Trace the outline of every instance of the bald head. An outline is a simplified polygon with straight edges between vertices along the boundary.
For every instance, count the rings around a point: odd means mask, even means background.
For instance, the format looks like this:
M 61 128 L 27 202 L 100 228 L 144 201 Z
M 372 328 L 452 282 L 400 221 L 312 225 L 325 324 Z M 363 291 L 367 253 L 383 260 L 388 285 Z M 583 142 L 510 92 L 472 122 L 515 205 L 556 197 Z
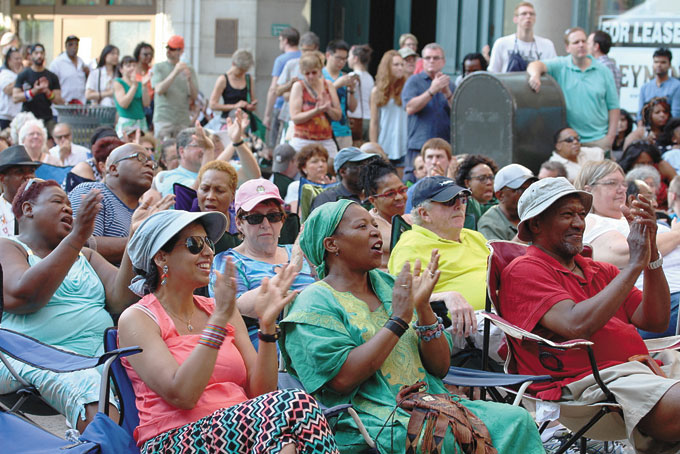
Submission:
M 106 161 L 106 168 L 107 168 L 117 161 L 127 156 L 134 154 L 138 152 L 144 152 L 146 151 L 144 147 L 138 144 L 134 143 L 127 143 L 116 148 L 111 152 Z

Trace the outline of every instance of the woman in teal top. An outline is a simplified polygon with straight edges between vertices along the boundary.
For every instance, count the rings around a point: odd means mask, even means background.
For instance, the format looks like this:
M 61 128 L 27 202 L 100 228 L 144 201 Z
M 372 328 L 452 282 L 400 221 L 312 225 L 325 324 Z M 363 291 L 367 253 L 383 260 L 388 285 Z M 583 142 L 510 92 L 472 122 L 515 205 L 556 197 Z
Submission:
M 404 452 L 409 414 L 400 409 L 395 411 L 397 393 L 402 386 L 425 380 L 431 393 L 448 393 L 441 380 L 449 370 L 451 337 L 445 332 L 429 304 L 429 297 L 439 276 L 437 250 L 433 251 L 432 259 L 422 273 L 420 262 L 415 263 L 412 273 L 407 263 L 396 278 L 376 269 L 381 265 L 382 240 L 377 226 L 369 213 L 359 205 L 346 199 L 321 205 L 307 219 L 300 241 L 301 248 L 322 280 L 307 287 L 296 299 L 282 323 L 284 337 L 280 347 L 289 372 L 301 380 L 306 390 L 327 406 L 351 403 L 374 440 L 380 453 Z M 493 444 L 499 453 L 544 453 L 535 422 L 523 408 L 483 401 L 470 401 L 460 398 L 462 404 L 482 419 L 490 432 Z M 341 416 L 336 426 L 336 441 L 342 453 L 364 452 L 367 448 L 350 417 Z M 449 429 L 444 442 L 443 453 L 460 452 Z
M 21 186 L 14 199 L 13 210 L 21 233 L 15 238 L 0 238 L 0 262 L 3 272 L 3 287 L 4 309 L 1 327 L 24 333 L 44 343 L 81 354 L 91 356 L 103 353 L 103 335 L 105 328 L 114 325 L 110 314 L 117 314 L 138 299 L 127 287 L 134 274 L 126 251 L 119 270 L 108 262 L 98 253 L 84 246 L 90 239 L 102 197 L 98 190 L 93 190 L 86 195 L 78 212 L 78 217 L 74 222 L 68 197 L 55 181 L 33 178 Z M 67 374 L 60 374 L 31 367 L 17 361 L 10 360 L 19 375 L 37 388 L 44 399 L 67 418 L 71 425 L 82 431 L 96 414 L 100 377 L 96 370 L 85 370 Z M 0 365 L 0 394 L 8 393 L 17 388 L 17 383 L 4 366 Z M 149 210 L 146 204 L 133 215 L 131 234 Z M 112 418 L 117 418 L 117 410 L 111 409 Z
M 150 95 L 142 83 L 135 80 L 136 60 L 130 56 L 126 56 L 122 58 L 121 73 L 122 77 L 114 79 L 113 85 L 115 105 L 118 113 L 119 118 L 116 127 L 116 131 L 119 137 L 123 137 L 125 133 L 128 133 L 138 128 L 142 131 L 147 131 L 148 127 L 144 113 L 144 108 L 150 106 Z

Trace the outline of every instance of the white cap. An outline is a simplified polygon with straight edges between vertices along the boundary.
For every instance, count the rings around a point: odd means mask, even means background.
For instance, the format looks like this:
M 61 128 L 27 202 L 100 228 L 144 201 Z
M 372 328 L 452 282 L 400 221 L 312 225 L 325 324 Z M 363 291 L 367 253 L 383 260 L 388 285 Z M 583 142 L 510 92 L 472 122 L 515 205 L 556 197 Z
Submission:
M 538 180 L 537 179 L 531 170 L 519 164 L 511 164 L 504 167 L 497 172 L 494 178 L 494 193 L 506 187 L 513 189 L 517 189 L 526 181 L 530 179 Z

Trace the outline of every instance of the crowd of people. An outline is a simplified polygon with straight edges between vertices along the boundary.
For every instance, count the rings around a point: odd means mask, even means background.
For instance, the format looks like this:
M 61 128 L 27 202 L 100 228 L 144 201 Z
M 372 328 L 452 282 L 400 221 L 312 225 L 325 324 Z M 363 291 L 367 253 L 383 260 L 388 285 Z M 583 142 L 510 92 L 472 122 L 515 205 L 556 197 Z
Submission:
M 531 2 L 520 2 L 513 13 L 516 33 L 501 38 L 489 49 L 465 55 L 458 80 L 443 73 L 446 51 L 436 42 L 420 47 L 416 35 L 406 34 L 381 57 L 375 78 L 369 73 L 372 47 L 333 39 L 322 53 L 316 33 L 283 29 L 261 121 L 251 75 L 253 55 L 243 48 L 234 53 L 230 68 L 218 77 L 209 97 L 202 97 L 195 70 L 182 59 L 184 39 L 176 34 L 167 40 L 165 61 L 154 62 L 154 47 L 141 41 L 130 56 L 107 44 L 92 69 L 77 56 L 79 37 L 67 36 L 64 52 L 47 65 L 43 44 L 20 46 L 14 35 L 2 37 L 4 62 L 0 75 L 0 263 L 3 272 L 4 326 L 49 344 L 89 356 L 102 353 L 104 328 L 118 324 L 120 346 L 140 345 L 144 351 L 123 361 L 136 393 L 140 422 L 133 436 L 144 453 L 185 452 L 193 443 L 230 446 L 229 452 L 362 452 L 367 448 L 350 416 L 340 416 L 332 430 L 317 405 L 352 404 L 381 453 L 404 450 L 410 414 L 395 405 L 400 387 L 424 380 L 432 393 L 450 393 L 441 380 L 462 351 L 481 345 L 490 239 L 529 244 L 527 255 L 515 260 L 502 274 L 500 300 L 503 316 L 521 327 L 558 342 L 578 338 L 593 340 L 598 365 L 621 406 L 628 438 L 638 452 L 678 452 L 680 389 L 672 357 L 664 358 L 665 378 L 629 358 L 648 354 L 643 339 L 677 334 L 680 288 L 680 82 L 670 75 L 672 53 L 664 48 L 653 53 L 654 78 L 641 88 L 639 112 L 628 113 L 619 108 L 620 72 L 608 55 L 612 40 L 605 32 L 571 28 L 565 34 L 566 57 L 557 57 L 554 43 L 533 33 L 537 15 Z M 541 96 L 541 75 L 550 73 L 564 92 L 567 124 L 554 132 L 554 149 L 545 151 L 545 162 L 499 165 L 488 157 L 451 149 L 451 105 L 461 79 L 485 72 L 526 71 L 528 87 Z M 95 415 L 99 380 L 96 370 L 62 375 L 9 361 L 72 426 L 82 431 Z M 568 351 L 553 354 L 557 367 L 546 367 L 541 352 L 510 339 L 521 373 L 551 375 L 554 380 L 529 388 L 544 399 L 593 399 L 587 360 Z M 498 453 L 538 453 L 544 450 L 535 422 L 524 409 L 459 396 L 461 404 L 480 419 Z M 78 104 L 116 108 L 116 125 L 99 127 L 86 144 L 74 144 L 74 126 L 61 119 L 56 106 Z M 276 390 L 279 366 L 300 380 L 306 391 Z M 69 167 L 65 181 L 36 179 L 42 166 Z M 491 358 L 500 363 L 504 336 L 492 331 Z M 0 393 L 9 393 L 18 385 L 0 365 Z M 444 439 L 444 452 L 458 452 L 451 432 Z M 592 259 L 581 255 L 584 242 L 592 246 Z M 114 398 L 110 416 L 119 418 Z

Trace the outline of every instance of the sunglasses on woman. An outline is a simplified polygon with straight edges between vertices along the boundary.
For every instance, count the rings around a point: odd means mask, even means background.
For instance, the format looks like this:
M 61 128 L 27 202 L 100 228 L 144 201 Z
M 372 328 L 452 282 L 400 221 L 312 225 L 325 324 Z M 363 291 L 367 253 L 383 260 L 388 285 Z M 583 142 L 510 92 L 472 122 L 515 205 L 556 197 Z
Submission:
M 270 224 L 281 222 L 284 216 L 284 214 L 280 212 L 271 212 L 273 213 L 261 214 L 258 213 L 241 216 L 241 218 L 246 220 L 250 225 L 257 225 L 262 224 L 265 218 L 269 221 Z
M 215 252 L 215 246 L 213 241 L 209 237 L 191 236 L 186 239 L 185 244 L 188 250 L 191 254 L 196 255 L 200 254 L 204 249 L 206 243 L 213 253 Z

